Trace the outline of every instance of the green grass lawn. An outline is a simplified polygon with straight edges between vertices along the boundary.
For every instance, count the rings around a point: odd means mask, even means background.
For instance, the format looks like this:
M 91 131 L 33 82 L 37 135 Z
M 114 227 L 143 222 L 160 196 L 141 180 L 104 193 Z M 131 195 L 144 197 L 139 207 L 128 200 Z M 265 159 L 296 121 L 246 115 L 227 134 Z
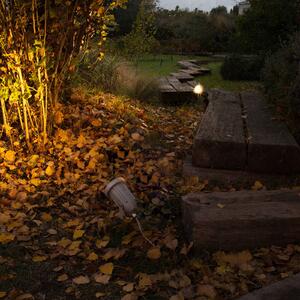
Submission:
M 173 72 L 177 72 L 180 68 L 176 63 L 181 60 L 194 59 L 206 61 L 213 61 L 205 65 L 212 70 L 212 74 L 196 78 L 195 80 L 200 82 L 206 89 L 217 88 L 234 91 L 246 90 L 256 88 L 260 85 L 256 82 L 240 81 L 231 81 L 223 79 L 220 73 L 222 62 L 216 62 L 210 57 L 181 56 L 177 55 L 172 56 L 170 55 L 164 55 L 160 56 L 151 56 L 145 57 L 138 62 L 136 68 L 141 72 L 146 75 L 150 77 L 157 77 L 166 76 Z

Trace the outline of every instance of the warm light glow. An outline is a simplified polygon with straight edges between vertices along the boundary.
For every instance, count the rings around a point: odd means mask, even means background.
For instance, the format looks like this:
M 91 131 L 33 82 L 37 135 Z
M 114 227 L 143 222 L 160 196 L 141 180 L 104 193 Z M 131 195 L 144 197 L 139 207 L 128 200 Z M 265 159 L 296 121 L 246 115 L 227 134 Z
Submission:
M 200 95 L 204 92 L 204 88 L 201 84 L 197 84 L 194 89 L 194 93 L 198 95 Z

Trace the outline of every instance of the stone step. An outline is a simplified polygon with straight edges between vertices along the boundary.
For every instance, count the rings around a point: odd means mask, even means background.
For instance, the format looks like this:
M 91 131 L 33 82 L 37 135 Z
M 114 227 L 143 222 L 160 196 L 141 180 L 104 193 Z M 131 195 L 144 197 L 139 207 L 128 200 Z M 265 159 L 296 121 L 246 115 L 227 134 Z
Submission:
M 242 111 L 238 95 L 230 92 L 221 91 L 217 93 L 216 92 L 214 100 L 210 102 L 198 129 L 194 140 L 193 151 L 193 162 L 195 166 L 207 168 L 224 169 L 244 169 L 247 155 L 246 150 L 246 144 L 244 132 L 244 127 L 242 119 Z
M 252 293 L 242 297 L 238 300 L 299 300 L 300 298 L 300 274 L 291 277 L 256 291 Z
M 274 245 L 286 245 L 290 243 L 300 243 L 300 191 L 282 190 L 275 191 L 249 191 L 204 193 L 190 194 L 182 198 L 183 221 L 186 234 L 189 240 L 194 242 L 195 249 L 220 250 L 235 250 L 256 248 Z
M 286 125 L 273 117 L 267 103 L 259 93 L 253 92 L 243 92 L 241 95 L 242 102 L 245 110 L 248 139 L 248 170 L 258 172 L 293 173 L 300 172 L 300 148 L 294 138 L 289 131 Z

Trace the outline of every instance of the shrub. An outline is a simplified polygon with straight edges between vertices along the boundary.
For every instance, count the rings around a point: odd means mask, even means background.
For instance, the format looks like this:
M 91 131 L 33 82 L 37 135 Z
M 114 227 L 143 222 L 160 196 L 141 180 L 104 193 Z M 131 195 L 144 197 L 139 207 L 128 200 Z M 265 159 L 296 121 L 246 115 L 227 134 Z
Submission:
M 235 55 L 227 56 L 221 68 L 221 74 L 224 80 L 245 80 L 254 81 L 260 79 L 261 72 L 263 65 L 263 58 L 258 56 L 245 56 L 234 54 Z
M 116 55 L 107 55 L 100 61 L 98 58 L 98 50 L 91 50 L 84 53 L 81 59 L 78 63 L 77 70 L 72 80 L 74 80 L 76 84 L 82 84 L 90 88 L 95 89 L 99 89 L 106 92 L 112 92 L 116 91 L 118 82 L 118 70 L 122 63 L 124 63 L 121 58 Z
M 266 92 L 270 100 L 277 108 L 277 110 L 281 111 L 286 118 L 294 121 L 300 118 L 300 33 L 298 32 L 292 37 L 290 41 L 279 50 L 271 56 L 267 57 L 265 66 L 262 73 L 262 78 Z M 300 132 L 300 128 L 293 128 Z
M 77 71 L 71 80 L 76 85 L 83 85 L 89 88 L 117 94 L 140 100 L 152 101 L 157 99 L 158 88 L 155 80 L 154 80 L 143 75 L 136 71 L 132 65 L 117 55 L 106 55 L 101 61 L 97 59 L 97 51 L 91 50 L 83 55 L 77 67 Z

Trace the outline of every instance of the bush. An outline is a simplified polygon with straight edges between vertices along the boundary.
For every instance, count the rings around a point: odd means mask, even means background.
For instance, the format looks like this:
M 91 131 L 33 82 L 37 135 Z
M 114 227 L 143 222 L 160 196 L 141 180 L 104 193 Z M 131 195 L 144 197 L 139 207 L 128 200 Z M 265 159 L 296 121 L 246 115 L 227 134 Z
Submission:
M 235 55 L 227 56 L 221 68 L 221 74 L 224 80 L 247 80 L 252 81 L 259 80 L 261 75 L 261 71 L 263 67 L 263 63 L 264 61 L 262 57 L 256 56 L 245 56 L 234 54 Z
M 97 60 L 97 51 L 91 50 L 82 56 L 82 58 L 78 64 L 76 72 L 72 79 L 73 84 L 78 85 L 83 85 L 89 88 L 126 96 L 134 99 L 152 101 L 157 99 L 158 88 L 155 81 L 137 72 L 132 65 L 117 55 L 106 55 L 102 61 Z
M 95 50 L 90 50 L 83 55 L 77 67 L 77 71 L 73 79 L 77 84 L 82 84 L 88 87 L 93 88 L 97 88 L 103 91 L 108 92 L 113 92 L 117 89 L 118 77 L 118 70 L 120 66 L 124 63 L 118 56 L 114 55 L 106 55 L 102 60 L 98 60 L 98 52 Z
M 262 78 L 266 92 L 270 100 L 276 106 L 277 110 L 281 111 L 286 118 L 290 120 L 299 120 L 300 116 L 300 33 L 296 33 L 287 44 L 271 56 L 267 57 L 265 66 L 262 73 Z M 296 130 L 299 131 L 300 128 Z

